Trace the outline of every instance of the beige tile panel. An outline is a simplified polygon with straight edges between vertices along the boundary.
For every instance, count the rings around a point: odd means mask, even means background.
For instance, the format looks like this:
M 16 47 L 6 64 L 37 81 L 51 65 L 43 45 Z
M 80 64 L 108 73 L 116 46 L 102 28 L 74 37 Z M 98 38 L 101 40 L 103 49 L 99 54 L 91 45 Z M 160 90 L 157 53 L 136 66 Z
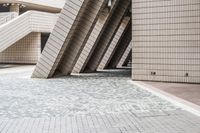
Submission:
M 153 69 L 151 70 L 147 69 L 143 69 L 145 70 L 141 70 L 133 71 L 132 74 L 137 75 L 148 75 L 150 74 L 151 76 L 151 72 L 155 72 L 156 70 L 156 75 L 154 76 L 163 76 L 161 75 L 166 76 L 174 76 L 181 77 L 185 77 L 185 74 L 188 73 L 189 77 L 199 77 L 200 73 L 200 71 L 198 72 L 192 71 L 188 71 L 182 70 L 184 71 L 179 70 L 178 72 L 178 70 L 174 71 L 168 70 L 161 70 Z
M 159 11 L 159 12 L 150 13 L 148 12 L 152 12 L 151 11 L 144 13 L 141 15 L 141 13 L 135 13 L 134 11 L 133 15 L 134 13 L 134 17 L 131 19 L 136 20 L 152 19 L 171 18 L 187 17 L 191 17 L 191 15 L 194 16 L 198 16 L 200 13 L 197 5 L 195 5 L 196 7 L 196 9 L 192 8 L 187 10 L 183 9 L 185 10 L 176 11 L 178 13 L 174 14 L 173 12 L 175 12 L 175 11 L 171 11 L 165 12 L 167 11 L 163 12 Z M 173 7 L 172 9 L 174 9 Z
M 41 34 L 39 33 L 30 33 L 30 34 L 26 36 L 22 39 L 14 44 L 10 47 L 8 48 L 4 51 L 0 53 L 0 63 L 14 63 L 31 64 L 36 64 L 38 60 L 41 51 L 40 46 L 41 48 Z
M 199 8 L 198 8 L 200 4 L 200 2 L 192 4 L 187 5 L 189 4 L 187 4 L 178 6 L 163 6 L 151 8 L 140 8 L 140 10 L 138 10 L 138 8 L 133 9 L 132 12 L 133 10 L 133 15 L 137 15 L 135 16 L 137 17 L 141 14 L 145 15 L 138 18 L 140 18 L 144 17 L 148 14 L 150 15 L 149 17 L 154 14 L 161 13 L 165 14 L 166 12 L 170 13 L 177 12 L 178 14 L 182 12 L 193 11 L 199 10 Z M 153 16 L 156 17 L 158 16 Z M 133 18 L 135 18 L 134 16 Z
M 186 0 L 162 0 L 164 1 L 157 0 L 159 1 L 155 0 L 157 1 L 149 1 L 139 2 L 133 1 L 132 6 L 133 4 L 133 9 L 148 8 L 164 7 L 173 6 L 173 7 L 176 6 L 178 7 L 182 5 L 198 4 L 199 2 L 199 0 L 194 0 L 190 1 Z
M 196 47 L 200 46 L 199 45 L 199 40 L 188 40 L 190 41 L 186 40 L 187 41 L 183 40 L 170 41 L 158 41 L 157 40 L 150 42 L 151 41 L 146 42 L 148 41 L 134 42 L 134 48 L 137 49 L 137 47 L 148 47 L 147 51 L 150 48 L 159 48 L 157 49 L 163 48 L 163 49 L 167 48 L 171 48 L 171 49 L 179 51 L 179 47 L 181 51 L 181 48 Z
M 147 19 L 137 19 L 133 20 L 133 26 L 136 25 L 149 25 L 153 24 L 151 25 L 160 24 L 166 24 L 181 23 L 199 23 L 200 21 L 199 17 L 198 17 L 200 14 L 197 16 L 193 16 L 189 15 L 191 16 L 181 17 L 173 17 L 163 18 Z
M 176 70 L 181 71 L 199 71 L 199 66 L 197 65 L 191 65 L 193 64 L 189 65 L 175 64 L 165 64 L 151 63 L 153 64 L 149 63 L 148 64 L 142 63 L 134 63 L 134 65 L 132 66 L 135 71 L 138 70 L 147 70 L 145 69 L 150 70 L 156 70 L 154 69 L 161 70 L 165 70 L 178 71 Z
M 123 36 L 124 32 L 125 32 L 129 22 L 130 21 L 130 17 L 126 17 L 122 20 L 121 24 L 115 34 L 113 38 L 108 47 L 108 48 L 105 53 L 97 69 L 100 70 L 105 69 L 105 68 L 108 64 L 112 57 L 120 41 L 120 40 Z
M 184 59 L 178 59 L 174 57 L 175 58 L 159 58 L 161 59 L 156 58 L 158 59 L 154 58 L 135 58 L 134 56 L 136 55 L 133 55 L 133 62 L 135 64 L 139 63 L 139 64 L 143 63 L 144 64 L 170 64 L 175 65 L 173 64 L 180 65 L 178 64 L 183 65 L 200 65 L 200 61 L 199 58 L 195 59 L 196 58 L 192 59 L 187 59 L 187 60 L 183 58 Z M 158 56 L 159 57 L 159 53 Z
M 190 83 L 199 83 L 200 81 L 199 79 L 200 77 L 186 77 L 180 76 L 182 77 L 174 76 L 158 76 L 142 75 L 136 75 L 132 74 L 133 81 L 134 80 L 143 80 L 147 81 L 145 80 L 154 81 L 162 81 L 171 82 L 175 82 Z
M 199 46 L 198 48 L 198 44 L 195 46 L 189 46 L 185 47 L 180 45 L 178 46 L 169 45 L 164 47 L 161 46 L 163 45 L 154 46 L 147 48 L 149 49 L 143 49 L 147 46 L 135 46 L 133 50 L 134 53 L 155 53 L 159 51 L 161 53 L 178 53 L 176 52 L 181 53 L 199 53 L 200 51 Z
M 177 29 L 175 30 L 188 29 L 199 29 L 200 27 L 199 22 L 194 22 L 192 23 L 171 23 L 157 24 L 159 23 L 144 25 L 133 25 L 133 31 L 144 30 L 162 30 L 159 32 L 162 32 L 164 30 L 172 30 Z
M 174 59 L 174 58 L 178 59 L 182 59 L 189 60 L 196 59 L 196 60 L 200 59 L 200 57 L 199 52 L 178 52 L 178 51 L 173 53 L 171 52 L 163 52 L 157 51 L 159 52 L 145 53 L 146 52 L 142 53 L 144 52 L 140 53 L 136 53 L 134 54 L 134 58 L 144 58 L 149 59 L 153 58 L 158 59 Z
M 200 40 L 199 32 L 200 27 L 199 23 L 200 19 L 200 1 L 196 0 L 181 0 L 159 1 L 155 0 L 149 1 L 142 0 L 142 1 L 135 0 L 132 4 L 133 11 L 132 17 L 133 27 L 133 52 L 132 56 L 133 76 L 132 74 L 134 80 L 151 80 L 160 81 L 177 82 L 181 82 L 200 83 L 200 44 L 199 46 Z M 151 72 L 156 72 L 156 75 L 151 75 Z M 184 73 L 188 73 L 189 75 L 187 78 Z
M 170 36 L 185 35 L 200 35 L 200 28 L 184 28 L 182 29 L 176 29 L 160 30 L 145 30 L 147 31 L 143 30 L 134 30 L 133 33 L 134 36 Z
M 195 40 L 196 41 L 200 41 L 200 36 L 198 34 L 194 35 L 188 34 L 190 35 L 184 35 L 168 36 L 133 36 L 133 37 L 132 39 L 136 42 L 144 42 L 151 41 L 149 42 L 154 41 L 152 42 L 156 41 L 154 42 L 161 41 L 159 42 L 166 41 L 191 41 Z

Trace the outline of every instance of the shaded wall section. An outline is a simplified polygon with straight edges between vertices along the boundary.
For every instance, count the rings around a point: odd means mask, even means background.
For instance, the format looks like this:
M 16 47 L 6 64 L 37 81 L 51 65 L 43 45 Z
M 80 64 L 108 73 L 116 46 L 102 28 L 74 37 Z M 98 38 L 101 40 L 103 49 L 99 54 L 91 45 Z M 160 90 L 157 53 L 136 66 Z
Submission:
M 160 81 L 177 82 L 200 83 L 200 20 L 200 0 L 178 0 L 156 1 L 151 0 L 147 1 L 135 0 L 132 3 L 132 24 L 133 52 L 132 56 L 133 60 L 133 65 L 132 78 L 135 80 L 147 80 Z

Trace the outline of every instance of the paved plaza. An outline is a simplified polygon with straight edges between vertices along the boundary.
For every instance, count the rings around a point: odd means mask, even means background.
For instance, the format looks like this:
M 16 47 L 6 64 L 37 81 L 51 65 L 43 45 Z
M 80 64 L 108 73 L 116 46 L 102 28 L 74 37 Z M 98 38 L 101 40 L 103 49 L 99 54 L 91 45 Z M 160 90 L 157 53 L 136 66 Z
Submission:
M 117 70 L 106 70 L 98 73 L 77 75 L 52 79 L 31 79 L 30 77 L 34 66 L 26 66 L 19 68 L 0 68 L 0 133 L 200 133 L 200 118 L 192 114 L 187 112 L 167 101 L 160 98 L 149 92 L 138 87 L 130 82 L 130 70 L 121 69 Z M 5 73 L 10 70 L 12 72 Z
M 161 90 L 162 91 L 172 94 L 178 97 L 188 101 L 197 105 L 200 106 L 200 84 L 195 84 L 173 83 L 157 82 L 146 82 L 148 81 L 144 82 L 145 84 L 150 85 Z

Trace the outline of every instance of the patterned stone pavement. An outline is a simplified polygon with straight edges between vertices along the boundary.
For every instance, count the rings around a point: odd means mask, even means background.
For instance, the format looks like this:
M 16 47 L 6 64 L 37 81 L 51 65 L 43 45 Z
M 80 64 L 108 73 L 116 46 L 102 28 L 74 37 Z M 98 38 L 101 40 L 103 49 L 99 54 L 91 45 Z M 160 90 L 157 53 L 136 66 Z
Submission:
M 80 75 L 46 80 L 42 79 L 30 79 L 31 71 L 24 68 L 22 71 L 18 71 L 14 73 L 0 74 L 0 133 L 200 133 L 200 118 L 179 108 L 147 91 L 140 88 L 130 83 L 130 71 L 125 69 L 105 71 L 92 74 L 84 74 Z

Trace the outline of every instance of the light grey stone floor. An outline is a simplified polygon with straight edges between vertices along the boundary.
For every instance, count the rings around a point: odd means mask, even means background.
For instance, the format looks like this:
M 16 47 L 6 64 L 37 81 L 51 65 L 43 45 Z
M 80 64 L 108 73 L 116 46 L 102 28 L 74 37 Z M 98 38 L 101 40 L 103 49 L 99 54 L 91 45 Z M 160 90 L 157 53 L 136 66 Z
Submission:
M 0 74 L 0 133 L 200 133 L 200 118 L 183 110 L 143 89 L 133 85 L 129 82 L 130 78 L 130 71 L 122 69 L 118 70 L 106 71 L 92 74 L 88 74 L 44 80 L 45 79 L 30 79 L 31 71 L 24 69 L 23 71 L 5 74 Z

